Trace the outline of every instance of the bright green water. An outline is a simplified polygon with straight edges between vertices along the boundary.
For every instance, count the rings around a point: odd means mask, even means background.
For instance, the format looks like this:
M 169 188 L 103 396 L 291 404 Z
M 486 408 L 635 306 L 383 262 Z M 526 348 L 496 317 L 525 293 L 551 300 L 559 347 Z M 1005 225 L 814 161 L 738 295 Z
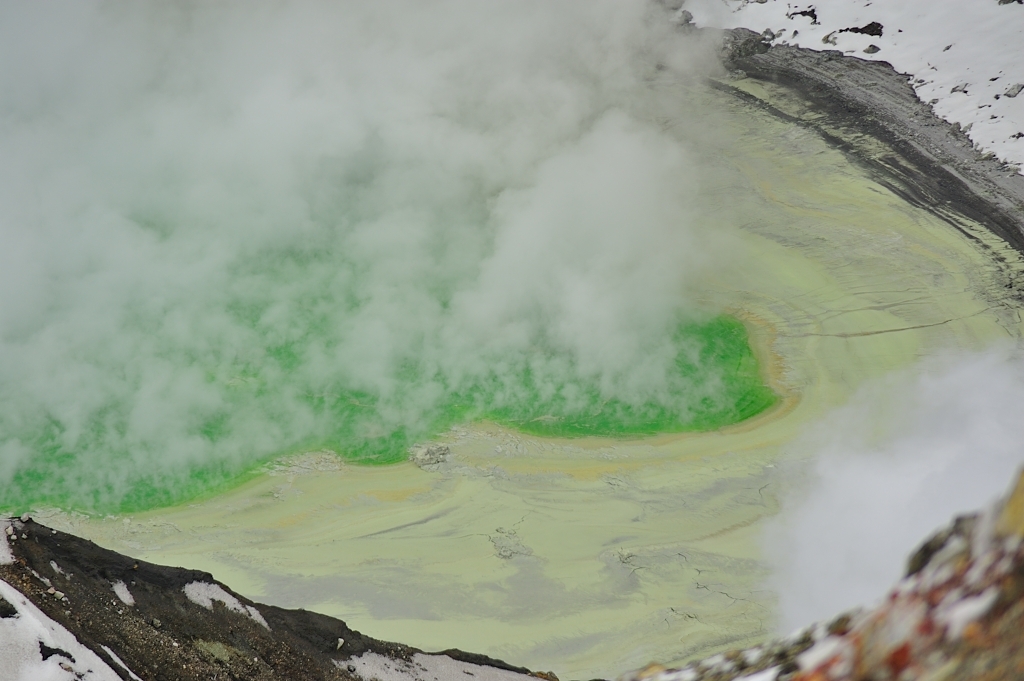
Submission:
M 0 92 L 0 155 L 9 169 L 0 186 L 0 509 L 50 505 L 103 513 L 171 505 L 234 485 L 277 456 L 325 448 L 362 464 L 389 464 L 458 423 L 489 419 L 537 435 L 629 437 L 719 427 L 753 415 L 772 403 L 739 322 L 697 313 L 689 295 L 721 262 L 733 262 L 730 221 L 703 211 L 719 188 L 693 154 L 708 111 L 680 88 L 690 70 L 689 48 L 661 17 L 651 22 L 648 5 L 604 0 L 567 8 L 555 3 L 494 7 L 459 1 L 441 9 L 383 3 L 285 4 L 269 13 L 192 7 L 123 17 L 120 4 L 73 22 L 72 53 L 56 55 L 30 35 L 53 36 L 48 16 L 26 13 L 24 27 L 9 26 L 20 69 Z
M 49 418 L 22 440 L 33 453 L 2 490 L 3 507 L 14 510 L 44 505 L 127 512 L 177 503 L 237 483 L 270 457 L 300 450 L 328 448 L 351 462 L 374 465 L 390 464 L 407 458 L 409 446 L 464 421 L 487 419 L 536 435 L 561 437 L 596 436 L 624 437 L 718 428 L 751 417 L 772 405 L 777 397 L 763 383 L 742 323 L 723 315 L 706 321 L 681 323 L 671 337 L 676 351 L 666 390 L 659 398 L 635 402 L 604 394 L 596 379 L 578 377 L 554 384 L 542 368 L 572 366 L 571 356 L 505 358 L 509 366 L 461 381 L 460 390 L 446 387 L 455 381 L 439 375 L 426 376 L 423 364 L 409 363 L 398 375 L 405 384 L 396 397 L 334 385 L 318 390 L 298 382 L 309 348 L 298 342 L 268 347 L 262 364 L 235 366 L 225 405 L 198 418 L 190 434 L 215 450 L 220 443 L 231 450 L 236 429 L 250 426 L 255 416 L 279 435 L 298 417 L 304 422 L 306 437 L 295 437 L 289 445 L 248 460 L 217 457 L 192 462 L 187 469 L 141 469 L 124 436 L 130 429 L 131 404 L 113 404 L 90 415 L 86 428 L 68 445 L 68 424 Z M 208 381 L 216 381 L 216 368 L 208 368 Z M 433 400 L 422 397 L 431 391 L 438 392 Z M 292 395 L 296 399 L 282 402 L 280 395 Z M 102 459 L 95 453 L 108 447 Z
M 556 437 L 607 436 L 616 437 L 714 429 L 741 421 L 762 412 L 776 401 L 774 393 L 763 384 L 756 359 L 751 351 L 743 325 L 732 317 L 720 316 L 708 322 L 681 324 L 672 337 L 679 351 L 673 361 L 674 372 L 670 374 L 668 399 L 634 404 L 615 398 L 604 398 L 594 384 L 577 384 L 550 395 L 542 394 L 527 372 L 519 376 L 521 381 L 516 387 L 522 397 L 512 404 L 495 406 L 493 386 L 481 386 L 477 404 L 486 405 L 478 412 L 484 417 L 531 434 Z M 696 348 L 696 356 L 685 353 L 684 348 Z M 571 390 L 576 399 L 572 401 L 565 395 Z M 687 399 L 694 394 L 701 394 L 698 399 Z

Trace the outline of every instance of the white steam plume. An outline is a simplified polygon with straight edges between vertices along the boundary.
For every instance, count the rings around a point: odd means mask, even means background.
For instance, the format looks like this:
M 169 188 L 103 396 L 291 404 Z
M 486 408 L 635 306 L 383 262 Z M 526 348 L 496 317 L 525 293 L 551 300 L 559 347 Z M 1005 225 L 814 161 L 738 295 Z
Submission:
M 660 69 L 686 71 L 690 51 L 655 4 L 614 0 L 563 2 L 209 2 L 4 3 L 0 28 L 0 382 L 0 490 L 44 449 L 56 464 L 37 475 L 53 479 L 53 496 L 80 489 L 70 504 L 100 505 L 116 503 L 143 470 L 154 489 L 188 486 L 188 470 L 205 466 L 211 476 L 325 436 L 320 405 L 375 398 L 374 413 L 353 426 L 368 437 L 384 437 L 396 428 L 421 429 L 444 392 L 477 375 L 522 372 L 542 345 L 561 358 L 544 368 L 552 385 L 583 376 L 626 402 L 659 399 L 672 355 L 669 333 L 685 306 L 683 291 L 705 264 L 709 239 L 688 216 L 696 176 L 678 140 L 661 131 L 648 111 L 649 79 Z
M 813 457 L 797 465 L 781 512 L 765 534 L 765 551 L 776 567 L 771 586 L 779 593 L 779 624 L 784 632 L 829 618 L 849 608 L 876 602 L 903 574 L 908 556 L 929 534 L 948 523 L 956 514 L 976 511 L 1006 491 L 1024 460 L 1024 358 L 1006 349 L 964 356 L 945 356 L 862 387 L 845 407 L 839 408 L 796 447 L 800 455 Z

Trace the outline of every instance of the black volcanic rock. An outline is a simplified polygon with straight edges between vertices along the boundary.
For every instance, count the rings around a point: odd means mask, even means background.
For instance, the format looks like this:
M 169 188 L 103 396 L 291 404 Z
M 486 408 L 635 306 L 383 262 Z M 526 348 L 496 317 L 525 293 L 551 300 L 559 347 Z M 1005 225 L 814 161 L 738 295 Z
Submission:
M 414 659 L 423 652 L 411 647 L 369 638 L 336 619 L 306 610 L 291 610 L 254 603 L 219 583 L 208 573 L 147 563 L 107 550 L 89 541 L 44 526 L 33 521 L 10 520 L 18 539 L 9 542 L 15 563 L 0 566 L 0 577 L 27 597 L 42 612 L 68 630 L 119 674 L 124 671 L 103 648 L 109 648 L 136 674 L 149 681 L 174 681 L 186 679 L 292 679 L 306 681 L 362 678 L 348 661 L 372 652 L 405 669 L 418 669 Z M 505 670 L 510 678 L 531 672 L 482 656 L 451 649 L 437 655 L 492 670 Z M 184 587 L 197 583 L 203 589 L 224 595 L 222 601 L 215 595 L 209 609 L 189 598 Z M 0 617 L 14 616 L 17 609 L 0 599 Z M 125 603 L 113 588 L 122 582 L 134 604 Z M 42 649 L 42 659 L 57 654 L 70 658 L 68 652 Z
M 839 33 L 855 33 L 879 37 L 883 36 L 883 25 L 878 22 L 872 22 L 862 27 L 852 27 L 838 30 Z

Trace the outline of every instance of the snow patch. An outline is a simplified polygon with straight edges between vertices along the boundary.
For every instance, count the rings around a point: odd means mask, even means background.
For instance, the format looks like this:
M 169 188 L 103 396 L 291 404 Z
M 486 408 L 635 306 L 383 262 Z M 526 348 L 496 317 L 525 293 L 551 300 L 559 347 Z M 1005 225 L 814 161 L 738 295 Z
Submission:
M 214 601 L 219 601 L 229 610 L 249 617 L 264 627 L 269 630 L 270 628 L 263 616 L 255 607 L 245 606 L 236 598 L 227 592 L 219 585 L 196 581 L 188 584 L 183 588 L 183 592 L 190 601 L 212 611 Z
M 843 652 L 847 644 L 840 637 L 828 637 L 813 646 L 798 656 L 797 662 L 801 670 L 807 670 L 814 669 Z
M 996 587 L 991 587 L 979 595 L 963 599 L 940 611 L 935 618 L 940 622 L 946 625 L 947 638 L 951 640 L 959 639 L 967 625 L 983 616 L 991 607 L 997 599 L 999 591 Z
M 118 580 L 112 584 L 112 589 L 115 594 L 125 605 L 131 606 L 135 606 L 135 599 L 123 581 Z
M 536 681 L 531 677 L 507 670 L 461 662 L 444 655 L 428 655 L 418 652 L 411 661 L 390 658 L 371 652 L 343 661 L 335 661 L 335 665 L 342 669 L 354 666 L 357 675 L 365 679 L 375 679 L 379 681 L 444 681 L 467 678 L 473 681 Z
M 18 613 L 15 617 L 0 618 L 0 668 L 6 681 L 122 681 L 120 676 L 95 653 L 80 643 L 70 632 L 47 616 L 18 591 L 4 580 L 0 580 L 0 596 L 14 607 Z M 60 652 L 43 659 L 40 644 Z
M 134 681 L 141 681 L 143 680 L 139 677 L 130 669 L 125 664 L 109 647 L 101 644 L 100 646 L 114 662 L 124 670 L 130 677 Z
M 0 565 L 9 565 L 14 563 L 14 556 L 7 539 L 8 535 L 12 530 L 9 519 L 0 519 Z

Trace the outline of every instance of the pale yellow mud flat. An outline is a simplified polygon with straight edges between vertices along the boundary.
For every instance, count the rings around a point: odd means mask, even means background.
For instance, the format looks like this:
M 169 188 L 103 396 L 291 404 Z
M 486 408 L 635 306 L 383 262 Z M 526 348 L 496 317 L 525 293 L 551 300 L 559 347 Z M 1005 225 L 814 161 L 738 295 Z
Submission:
M 1020 316 L 1004 294 L 1007 273 L 1021 271 L 1020 258 L 976 227 L 970 239 L 927 213 L 907 205 L 805 130 L 716 98 L 718 137 L 735 140 L 732 145 L 702 150 L 702 220 L 738 234 L 729 242 L 734 266 L 716 270 L 697 294 L 702 304 L 744 318 L 773 385 L 783 398 L 773 410 L 746 423 L 711 433 L 665 436 L 639 441 L 581 440 L 545 441 L 485 424 L 465 426 L 440 439 L 451 446 L 451 461 L 426 471 L 408 463 L 379 469 L 344 465 L 328 454 L 308 454 L 280 462 L 245 486 L 199 503 L 122 518 L 95 519 L 54 513 L 40 519 L 147 561 L 203 569 L 255 600 L 336 615 L 369 635 L 431 649 L 462 648 L 571 678 L 610 677 L 637 666 L 755 642 L 771 634 L 773 595 L 761 586 L 766 573 L 758 545 L 761 522 L 777 511 L 775 464 L 804 427 L 844 400 L 864 381 L 945 349 L 977 349 L 1021 334 Z M 1006 260 L 996 266 L 993 251 Z

